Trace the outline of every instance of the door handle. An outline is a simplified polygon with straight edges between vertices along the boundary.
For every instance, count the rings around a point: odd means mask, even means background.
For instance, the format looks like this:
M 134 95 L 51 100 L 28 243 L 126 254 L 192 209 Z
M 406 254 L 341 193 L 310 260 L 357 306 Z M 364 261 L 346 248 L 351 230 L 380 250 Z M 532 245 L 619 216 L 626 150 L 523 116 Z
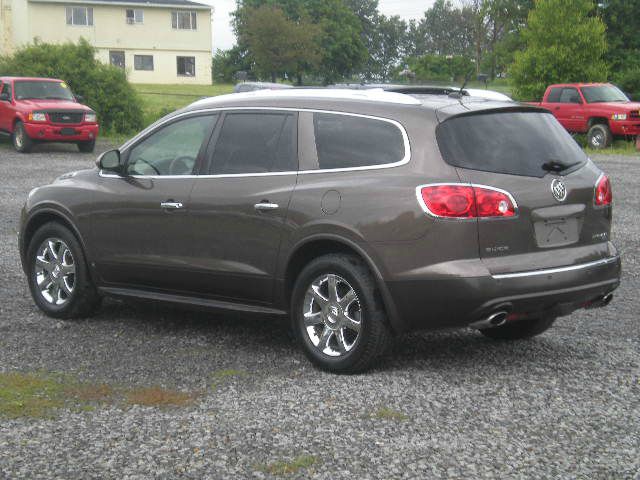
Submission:
M 254 205 L 254 208 L 259 211 L 261 211 L 274 210 L 279 208 L 279 205 L 275 203 L 271 203 L 266 201 L 264 201 Z
M 183 204 L 180 202 L 171 201 L 167 201 L 165 202 L 161 202 L 160 206 L 164 209 L 179 209 L 183 208 Z

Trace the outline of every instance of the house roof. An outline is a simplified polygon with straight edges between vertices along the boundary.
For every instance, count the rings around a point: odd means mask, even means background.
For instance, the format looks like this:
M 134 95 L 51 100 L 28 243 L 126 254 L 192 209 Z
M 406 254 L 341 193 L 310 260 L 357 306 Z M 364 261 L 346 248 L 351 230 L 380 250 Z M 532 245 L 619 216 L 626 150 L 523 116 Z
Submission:
M 110 5 L 137 6 L 161 8 L 179 8 L 202 9 L 210 10 L 212 7 L 208 5 L 188 0 L 29 0 L 30 2 L 43 3 L 58 3 L 71 4 Z

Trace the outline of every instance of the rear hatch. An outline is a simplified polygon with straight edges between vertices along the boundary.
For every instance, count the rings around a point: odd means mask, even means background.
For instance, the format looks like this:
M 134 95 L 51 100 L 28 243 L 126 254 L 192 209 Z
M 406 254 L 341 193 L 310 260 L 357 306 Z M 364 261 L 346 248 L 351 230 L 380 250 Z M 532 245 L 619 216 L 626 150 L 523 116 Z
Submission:
M 602 173 L 586 156 L 582 150 L 550 113 L 537 109 L 523 107 L 513 108 L 469 112 L 447 118 L 437 128 L 438 145 L 445 161 L 456 168 L 461 182 L 492 187 L 509 192 L 516 204 L 516 216 L 504 218 L 481 218 L 477 220 L 478 228 L 479 254 L 492 273 L 507 273 L 571 265 L 597 260 L 610 255 L 609 240 L 611 221 L 611 206 L 596 206 L 594 202 L 595 189 Z

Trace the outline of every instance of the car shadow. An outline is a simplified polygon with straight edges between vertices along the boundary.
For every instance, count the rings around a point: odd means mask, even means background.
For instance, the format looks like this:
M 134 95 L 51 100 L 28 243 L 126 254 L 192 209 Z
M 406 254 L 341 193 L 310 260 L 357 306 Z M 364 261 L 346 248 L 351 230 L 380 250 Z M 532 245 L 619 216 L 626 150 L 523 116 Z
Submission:
M 293 336 L 287 318 L 199 311 L 163 304 L 156 304 L 146 301 L 128 300 L 124 301 L 107 299 L 94 321 L 110 323 L 114 318 L 143 335 L 151 335 L 160 346 L 164 339 L 182 339 L 182 343 L 197 340 L 199 347 L 183 353 L 190 357 L 190 361 L 207 361 L 209 348 L 216 351 L 217 358 L 234 358 L 251 363 L 251 356 L 267 359 L 271 366 L 289 368 L 292 359 L 302 362 L 306 361 Z M 581 361 L 598 355 L 592 350 L 563 342 L 556 337 L 553 329 L 548 333 L 532 339 L 517 341 L 495 341 L 482 336 L 479 332 L 467 329 L 424 332 L 401 335 L 395 339 L 392 346 L 371 371 L 377 373 L 412 370 L 433 371 L 442 374 L 453 369 L 458 373 L 500 369 L 504 371 L 538 368 L 570 371 L 574 366 L 571 361 L 558 362 L 559 358 Z

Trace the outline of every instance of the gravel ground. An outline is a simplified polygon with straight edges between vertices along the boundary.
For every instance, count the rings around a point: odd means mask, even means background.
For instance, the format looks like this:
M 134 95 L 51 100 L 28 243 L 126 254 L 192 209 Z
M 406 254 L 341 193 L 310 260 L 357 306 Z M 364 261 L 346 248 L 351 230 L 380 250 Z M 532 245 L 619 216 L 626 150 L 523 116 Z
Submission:
M 94 155 L 80 154 L 71 146 L 45 146 L 30 155 L 17 155 L 6 142 L 0 144 L 0 205 L 0 372 L 59 372 L 85 382 L 105 383 L 123 389 L 157 385 L 199 395 L 187 406 L 163 408 L 108 402 L 86 409 L 64 408 L 50 418 L 21 418 L 0 420 L 0 478 L 48 479 L 247 478 L 381 478 L 640 479 L 640 339 L 638 317 L 640 210 L 640 157 L 598 155 L 594 160 L 612 176 L 616 201 L 614 239 L 624 255 L 624 279 L 608 309 L 579 312 L 559 320 L 552 330 L 530 341 L 497 344 L 470 330 L 404 336 L 373 372 L 357 376 L 337 376 L 319 372 L 309 365 L 278 322 L 190 312 L 107 300 L 97 316 L 85 321 L 56 321 L 43 316 L 32 303 L 19 263 L 16 238 L 20 208 L 29 190 L 69 170 L 92 166 Z

